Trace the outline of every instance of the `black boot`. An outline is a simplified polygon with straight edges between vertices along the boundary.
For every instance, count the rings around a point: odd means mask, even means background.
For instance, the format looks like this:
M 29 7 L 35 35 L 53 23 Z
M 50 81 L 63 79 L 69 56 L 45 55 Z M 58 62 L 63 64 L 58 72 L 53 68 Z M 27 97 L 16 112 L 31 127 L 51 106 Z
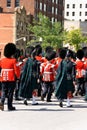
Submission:
M 27 105 L 28 105 L 27 100 L 24 100 L 24 104 Z

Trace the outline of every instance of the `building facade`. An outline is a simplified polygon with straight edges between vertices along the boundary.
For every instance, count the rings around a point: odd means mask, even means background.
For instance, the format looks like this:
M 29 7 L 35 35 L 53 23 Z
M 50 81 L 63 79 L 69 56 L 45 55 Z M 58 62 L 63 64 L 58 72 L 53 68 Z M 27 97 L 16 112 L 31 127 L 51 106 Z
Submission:
M 58 21 L 63 22 L 64 18 L 64 0 L 0 0 L 0 6 L 2 11 L 3 9 L 3 12 L 14 12 L 14 8 L 18 8 L 22 6 L 24 6 L 27 12 L 28 15 L 29 13 L 35 17 L 37 17 L 37 14 L 40 12 L 45 15 L 49 17 L 51 21 L 56 22 L 54 21 Z
M 0 48 L 4 48 L 2 46 L 9 42 L 14 42 L 20 49 L 23 45 L 24 42 L 24 44 L 31 39 L 29 32 L 27 31 L 27 27 L 29 23 L 32 23 L 33 18 L 37 19 L 38 18 L 38 14 L 41 13 L 46 16 L 50 18 L 50 21 L 54 22 L 59 21 L 60 21 L 62 26 L 64 19 L 64 0 L 0 0 L 0 35 L 1 33 L 0 41 Z M 26 40 L 27 41 L 23 41 L 24 37 Z
M 87 0 L 65 0 L 65 4 L 64 9 L 65 7 L 64 12 L 64 18 L 69 20 L 76 21 L 87 21 Z
M 3 50 L 5 45 L 9 42 L 15 43 L 17 47 L 23 50 L 27 47 L 26 46 L 27 40 L 28 42 L 30 38 L 29 34 L 29 31 L 27 29 L 29 23 L 31 23 L 33 18 L 32 15 L 28 14 L 30 15 L 27 15 L 26 12 L 25 8 L 18 8 L 12 13 L 0 13 L 0 48 L 1 56 L 3 56 Z

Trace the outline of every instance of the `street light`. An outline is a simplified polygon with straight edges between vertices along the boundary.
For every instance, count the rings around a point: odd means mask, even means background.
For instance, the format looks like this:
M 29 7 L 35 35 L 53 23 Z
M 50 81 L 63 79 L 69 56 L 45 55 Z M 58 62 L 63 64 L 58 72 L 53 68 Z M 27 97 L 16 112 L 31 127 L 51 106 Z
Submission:
M 26 37 L 23 37 L 16 39 L 16 42 L 22 40 L 23 38 L 23 41 L 26 41 Z
M 20 37 L 20 38 L 16 39 L 16 46 L 17 46 L 17 48 L 20 48 L 21 52 L 22 52 L 22 55 L 25 55 L 25 47 L 26 45 L 24 43 L 26 41 L 26 37 Z M 22 40 L 22 41 L 21 40 Z M 21 42 L 20 41 L 21 41 Z

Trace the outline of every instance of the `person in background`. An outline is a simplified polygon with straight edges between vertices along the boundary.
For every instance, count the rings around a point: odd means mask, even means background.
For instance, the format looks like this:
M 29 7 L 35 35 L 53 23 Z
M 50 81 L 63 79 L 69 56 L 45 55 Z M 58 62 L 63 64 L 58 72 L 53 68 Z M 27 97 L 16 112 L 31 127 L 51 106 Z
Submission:
M 23 65 L 23 61 L 20 59 L 21 53 L 20 54 L 20 49 L 17 48 L 16 51 L 15 55 L 14 53 L 14 58 L 16 58 L 17 62 L 17 67 L 18 65 L 20 72 L 20 76 L 21 74 L 21 69 Z M 21 100 L 21 98 L 19 96 L 19 89 L 20 83 L 20 79 L 16 81 L 16 86 L 14 96 L 15 96 L 15 100 Z
M 40 67 L 40 64 L 46 61 L 46 58 L 42 56 L 42 49 L 41 45 L 36 45 L 35 48 L 36 54 L 35 58 L 38 62 Z M 38 84 L 38 97 L 42 96 L 41 95 L 42 89 L 42 81 L 40 77 L 40 82 Z
M 16 85 L 16 80 L 19 80 L 20 76 L 19 66 L 18 68 L 17 66 L 17 62 L 15 58 L 12 56 L 14 55 L 16 51 L 16 47 L 15 44 L 11 43 L 7 43 L 9 44 L 6 44 L 4 50 L 4 54 L 5 58 L 1 58 L 3 59 L 0 61 L 1 74 L 2 78 L 2 91 L 1 98 L 0 109 L 3 110 L 4 110 L 5 97 L 6 98 L 7 96 L 7 104 L 8 110 L 9 110 L 11 111 L 17 109 L 13 106 L 12 102 L 13 104 L 13 95 Z
M 25 51 L 25 59 L 23 61 L 23 65 L 22 69 L 21 76 L 23 75 L 22 72 L 24 73 L 25 65 L 28 59 L 31 58 L 31 55 L 35 48 L 34 47 L 30 45 L 30 46 L 27 47 Z M 27 101 L 28 99 L 24 97 L 24 104 L 27 105 L 28 105 Z M 21 80 L 21 77 L 20 78 Z
M 87 47 L 83 47 L 82 49 L 84 53 L 84 56 L 83 61 L 85 65 L 86 69 L 85 72 L 84 81 L 85 89 L 85 93 L 84 100 L 87 101 Z
M 72 94 L 74 91 L 73 76 L 72 77 L 73 63 L 71 61 L 70 56 L 71 58 L 70 53 L 68 56 L 67 54 L 67 50 L 65 49 L 61 49 L 60 53 L 60 57 L 62 60 L 60 63 L 60 64 L 57 70 L 56 80 L 55 95 L 59 101 L 59 106 L 62 107 L 63 107 L 63 100 L 66 99 L 67 99 L 66 107 L 67 105 L 67 107 L 71 107 L 72 105 L 70 103 L 70 99 L 72 95 Z M 67 59 L 66 57 L 67 55 Z
M 75 90 L 75 78 L 76 76 L 75 63 L 72 61 L 73 55 L 72 51 L 69 50 L 66 56 L 66 63 L 67 63 L 66 67 L 67 71 L 66 69 L 67 77 L 67 101 L 66 106 L 68 107 L 72 107 L 71 103 L 70 102 L 71 98 L 73 98 L 73 94 Z
M 76 81 L 77 87 L 75 92 L 75 96 L 79 95 L 78 94 L 82 96 L 84 96 L 85 92 L 85 86 L 84 82 L 85 84 L 84 79 L 86 67 L 83 60 L 84 54 L 83 50 L 81 49 L 79 49 L 76 54 L 77 58 L 75 63 L 76 65 L 75 69 L 76 67 Z
M 54 62 L 54 58 L 56 57 L 56 52 L 52 50 L 51 49 L 50 54 L 47 50 L 46 56 L 47 62 L 41 63 L 40 67 L 40 71 L 43 83 L 43 87 L 41 96 L 41 100 L 44 101 L 44 99 L 46 96 L 47 94 L 47 99 L 46 100 L 47 102 L 51 102 L 51 97 L 54 90 L 54 83 L 56 75 L 56 68 L 57 70 L 56 64 L 52 63 Z
M 26 99 L 28 99 L 32 98 L 32 105 L 38 105 L 38 103 L 36 101 L 37 92 L 39 79 L 39 75 L 40 75 L 38 62 L 35 58 L 36 54 L 35 50 L 31 53 L 31 57 L 28 58 L 24 66 L 23 72 L 22 72 L 20 80 L 20 88 L 19 93 L 20 97 L 22 97 Z

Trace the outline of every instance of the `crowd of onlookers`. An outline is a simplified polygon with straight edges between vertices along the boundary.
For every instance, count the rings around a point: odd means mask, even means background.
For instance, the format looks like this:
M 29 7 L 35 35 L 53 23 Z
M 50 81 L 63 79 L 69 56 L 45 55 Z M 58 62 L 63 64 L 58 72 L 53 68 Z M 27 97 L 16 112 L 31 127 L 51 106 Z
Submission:
M 4 111 L 4 105 L 6 97 L 7 99 L 7 104 L 8 110 L 13 110 L 17 109 L 13 106 L 13 95 L 15 98 L 15 100 L 19 100 L 23 99 L 25 105 L 28 105 L 27 99 L 28 100 L 32 98 L 32 105 L 38 105 L 38 103 L 36 100 L 36 96 L 41 97 L 42 101 L 46 100 L 47 102 L 51 102 L 52 100 L 51 98 L 53 93 L 54 93 L 59 102 L 59 106 L 63 108 L 63 102 L 65 98 L 66 100 L 66 106 L 68 107 L 72 107 L 70 100 L 74 96 L 84 96 L 84 100 L 87 101 L 87 85 L 86 87 L 87 81 L 87 47 L 80 49 L 75 52 L 67 48 L 59 48 L 56 52 L 53 47 L 49 46 L 48 46 L 44 49 L 40 46 L 42 45 L 31 46 L 27 47 L 25 51 L 25 55 L 21 55 L 21 53 L 20 49 L 16 48 L 16 45 L 12 43 L 7 43 L 4 49 L 4 55 L 5 57 L 0 60 L 0 73 L 1 73 L 0 77 L 0 81 L 1 85 L 0 86 L 1 91 L 0 97 L 1 95 L 0 109 Z

